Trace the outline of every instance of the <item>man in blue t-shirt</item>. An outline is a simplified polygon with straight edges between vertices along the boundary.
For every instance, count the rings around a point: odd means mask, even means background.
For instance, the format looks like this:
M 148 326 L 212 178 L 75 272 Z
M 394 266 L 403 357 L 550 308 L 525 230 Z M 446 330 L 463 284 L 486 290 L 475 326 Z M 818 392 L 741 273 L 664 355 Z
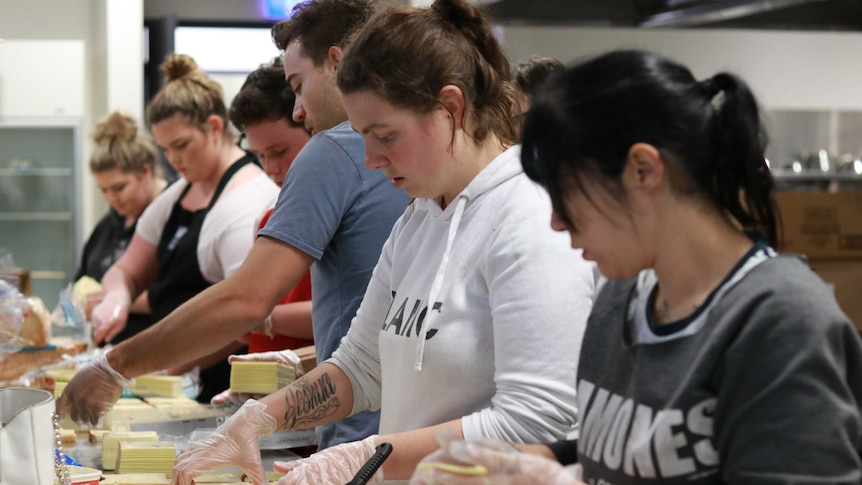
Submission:
M 293 118 L 303 123 L 313 136 L 297 156 L 286 177 L 276 207 L 246 260 L 232 276 L 204 291 L 140 335 L 114 348 L 106 357 L 80 370 L 58 402 L 59 409 L 71 410 L 72 419 L 95 422 L 118 398 L 123 380 L 184 363 L 212 352 L 260 325 L 281 297 L 311 268 L 313 293 L 313 326 L 318 363 L 328 359 L 339 344 L 359 306 L 382 246 L 396 220 L 410 201 L 405 192 L 393 188 L 382 171 L 372 171 L 365 168 L 363 138 L 350 127 L 335 80 L 343 46 L 350 33 L 366 21 L 374 5 L 361 0 L 334 0 L 303 3 L 296 9 L 291 19 L 274 26 L 273 35 L 278 47 L 285 50 L 284 63 L 286 82 L 296 95 Z M 364 413 L 318 428 L 319 447 L 323 448 L 366 437 L 377 432 L 377 413 Z M 315 407 L 311 402 L 312 412 L 326 414 L 326 406 Z

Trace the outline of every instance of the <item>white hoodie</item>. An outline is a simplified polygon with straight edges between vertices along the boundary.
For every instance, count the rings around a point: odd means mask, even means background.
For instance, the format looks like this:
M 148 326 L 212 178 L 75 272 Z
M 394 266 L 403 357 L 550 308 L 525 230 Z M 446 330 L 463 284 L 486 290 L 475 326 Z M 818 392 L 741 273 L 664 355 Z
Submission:
M 597 271 L 570 247 L 568 235 L 550 229 L 551 202 L 544 190 L 525 177 L 519 160 L 520 146 L 506 151 L 485 167 L 444 211 L 435 200 L 416 199 L 396 223 L 382 251 L 362 303 L 342 344 L 330 360 L 347 374 L 354 392 L 354 412 L 381 409 L 380 434 L 407 431 L 461 418 L 465 439 L 489 437 L 518 442 L 547 442 L 564 438 L 576 423 L 575 375 L 582 336 L 594 298 Z M 425 318 L 428 299 L 436 302 L 430 318 Z

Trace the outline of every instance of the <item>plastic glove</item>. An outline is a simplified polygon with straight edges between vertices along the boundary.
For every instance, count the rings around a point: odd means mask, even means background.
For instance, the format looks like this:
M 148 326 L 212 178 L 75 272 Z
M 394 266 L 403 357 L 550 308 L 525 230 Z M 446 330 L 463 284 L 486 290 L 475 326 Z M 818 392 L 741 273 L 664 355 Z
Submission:
M 180 454 L 174 463 L 172 485 L 192 485 L 194 477 L 202 472 L 227 466 L 241 467 L 256 485 L 269 485 L 262 467 L 259 446 L 260 437 L 270 434 L 274 431 L 277 425 L 276 419 L 266 413 L 267 405 L 255 400 L 248 400 L 242 407 L 211 434 L 203 439 L 191 442 Z
M 88 320 L 92 321 L 92 315 L 94 308 L 103 301 L 105 297 L 105 291 L 100 289 L 99 290 L 93 291 L 86 294 L 81 302 L 84 310 L 85 315 Z
M 267 316 L 262 325 L 262 330 L 264 334 L 271 338 L 273 337 L 272 329 L 273 325 L 272 315 L 271 314 Z
M 105 294 L 104 298 L 92 311 L 92 318 L 94 329 L 94 344 L 98 344 L 103 341 L 109 342 L 125 328 L 127 321 L 131 302 L 128 295 L 120 291 L 112 291 Z
M 56 403 L 56 410 L 61 415 L 65 415 L 68 411 L 72 420 L 78 424 L 98 426 L 102 418 L 118 400 L 124 387 L 131 387 L 133 382 L 112 369 L 106 358 L 107 353 L 97 352 L 92 361 L 78 370 L 74 377 L 65 387 L 62 394 Z
M 285 474 L 277 485 L 342 485 L 351 481 L 354 476 L 375 452 L 375 435 L 363 440 L 334 446 L 316 453 L 305 459 L 288 462 L 274 462 L 275 471 Z M 383 472 L 380 468 L 366 484 L 373 485 L 378 485 L 383 483 Z
M 450 433 L 441 432 L 436 435 L 441 448 L 422 459 L 410 481 L 411 485 L 530 485 L 538 483 L 553 485 L 576 485 L 581 484 L 573 473 L 557 462 L 538 455 L 518 452 L 511 444 L 495 440 L 465 441 Z
M 280 351 L 271 351 L 241 355 L 232 355 L 228 357 L 228 363 L 239 362 L 253 362 L 257 361 L 264 362 L 276 362 L 293 367 L 295 370 L 296 378 L 304 374 L 300 359 L 295 353 L 290 350 L 282 350 Z M 263 395 L 243 393 L 235 393 L 228 389 L 214 396 L 211 400 L 212 406 L 222 406 L 233 405 L 238 406 L 247 400 L 253 398 L 258 399 Z

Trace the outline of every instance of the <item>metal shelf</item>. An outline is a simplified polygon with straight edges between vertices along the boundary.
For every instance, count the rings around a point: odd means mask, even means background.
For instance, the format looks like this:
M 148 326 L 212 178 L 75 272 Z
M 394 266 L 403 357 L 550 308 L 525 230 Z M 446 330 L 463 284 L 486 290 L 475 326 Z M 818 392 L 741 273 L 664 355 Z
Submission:
M 785 182 L 790 181 L 806 182 L 819 181 L 828 181 L 857 182 L 862 183 L 862 175 L 858 175 L 853 173 L 833 173 L 811 172 L 812 173 L 802 172 L 782 171 L 772 170 L 773 179 Z
M 0 168 L 0 176 L 72 176 L 74 171 L 70 168 L 55 167 L 57 168 Z
M 31 270 L 30 275 L 32 279 L 55 280 L 67 280 L 67 273 L 63 271 L 45 270 Z
M 69 221 L 73 220 L 73 214 L 69 212 L 0 212 L 0 221 Z

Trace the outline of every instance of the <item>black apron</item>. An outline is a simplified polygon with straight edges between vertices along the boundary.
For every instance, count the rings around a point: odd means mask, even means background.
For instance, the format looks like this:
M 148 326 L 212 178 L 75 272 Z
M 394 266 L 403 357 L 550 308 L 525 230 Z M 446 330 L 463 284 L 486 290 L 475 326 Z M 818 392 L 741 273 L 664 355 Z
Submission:
M 197 248 L 201 230 L 205 217 L 215 204 L 227 184 L 235 173 L 244 166 L 255 161 L 252 157 L 247 155 L 232 164 L 222 177 L 208 206 L 204 209 L 190 212 L 181 206 L 181 201 L 191 187 L 189 183 L 174 205 L 169 218 L 165 225 L 157 248 L 158 276 L 148 289 L 153 321 L 160 321 L 183 303 L 190 299 L 210 286 L 202 274 L 197 257 Z M 202 388 L 196 401 L 207 404 L 213 396 L 229 387 L 230 365 L 225 360 L 207 369 L 202 369 L 200 373 Z

